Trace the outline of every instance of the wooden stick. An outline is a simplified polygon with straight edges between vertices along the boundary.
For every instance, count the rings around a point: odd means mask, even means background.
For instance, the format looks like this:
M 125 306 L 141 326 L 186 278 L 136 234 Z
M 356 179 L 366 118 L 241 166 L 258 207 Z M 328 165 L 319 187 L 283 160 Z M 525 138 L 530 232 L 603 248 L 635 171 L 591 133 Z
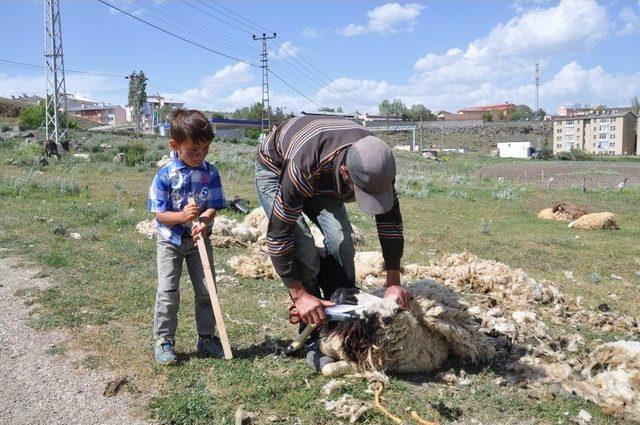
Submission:
M 233 358 L 231 347 L 227 333 L 221 308 L 217 294 L 215 274 L 214 263 L 210 262 L 208 257 L 204 239 L 201 233 L 199 234 L 197 240 L 197 245 L 205 276 L 205 279 L 209 293 L 216 323 L 216 327 L 218 331 L 222 345 L 225 359 L 229 360 Z M 190 198 L 188 203 L 195 203 L 194 199 Z M 193 221 L 198 223 L 198 220 Z

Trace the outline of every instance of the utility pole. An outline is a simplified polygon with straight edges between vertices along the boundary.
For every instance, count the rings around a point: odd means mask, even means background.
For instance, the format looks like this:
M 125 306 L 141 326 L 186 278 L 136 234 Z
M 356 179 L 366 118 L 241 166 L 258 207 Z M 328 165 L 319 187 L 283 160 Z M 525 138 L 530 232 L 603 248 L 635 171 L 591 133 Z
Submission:
M 45 38 L 44 42 L 46 99 L 45 104 L 45 126 L 46 140 L 53 140 L 58 147 L 67 150 L 68 144 L 64 143 L 68 138 L 68 127 L 66 121 L 61 118 L 67 111 L 66 85 L 64 67 L 61 22 L 59 0 L 44 0 L 44 16 Z
M 267 133 L 270 129 L 270 113 L 269 98 L 268 75 L 268 59 L 267 40 L 276 38 L 276 33 L 274 32 L 272 36 L 266 36 L 266 32 L 262 34 L 262 37 L 257 37 L 254 33 L 253 38 L 254 41 L 261 40 L 262 42 L 261 67 L 263 71 L 262 74 L 262 120 L 261 125 L 263 133 Z M 265 119 L 266 121 L 266 127 L 265 124 Z
M 537 114 L 539 110 L 539 64 L 537 61 L 535 64 L 535 113 Z

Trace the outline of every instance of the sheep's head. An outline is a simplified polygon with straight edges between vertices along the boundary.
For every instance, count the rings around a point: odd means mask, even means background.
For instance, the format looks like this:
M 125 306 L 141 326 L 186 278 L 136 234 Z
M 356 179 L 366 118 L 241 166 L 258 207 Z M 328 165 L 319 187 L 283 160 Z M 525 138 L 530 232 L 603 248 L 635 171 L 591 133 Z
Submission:
M 347 360 L 357 365 L 360 369 L 371 370 L 384 370 L 386 362 L 384 347 L 384 335 L 380 331 L 389 327 L 394 321 L 401 308 L 392 300 L 381 300 L 370 305 L 359 313 L 357 318 L 340 321 L 330 321 L 323 329 L 321 335 L 320 349 L 324 354 L 337 359 Z

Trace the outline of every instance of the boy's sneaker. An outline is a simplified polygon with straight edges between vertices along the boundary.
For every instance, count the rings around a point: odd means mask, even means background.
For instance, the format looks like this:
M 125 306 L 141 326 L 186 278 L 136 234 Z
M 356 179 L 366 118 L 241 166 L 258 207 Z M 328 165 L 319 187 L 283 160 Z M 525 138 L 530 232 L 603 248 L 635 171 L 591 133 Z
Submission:
M 175 365 L 177 362 L 177 357 L 174 351 L 174 347 L 175 343 L 171 340 L 166 340 L 155 347 L 155 359 L 156 363 L 162 366 Z
M 200 356 L 207 357 L 224 358 L 224 353 L 222 345 L 218 337 L 216 336 L 200 336 L 197 343 L 196 348 L 197 351 Z

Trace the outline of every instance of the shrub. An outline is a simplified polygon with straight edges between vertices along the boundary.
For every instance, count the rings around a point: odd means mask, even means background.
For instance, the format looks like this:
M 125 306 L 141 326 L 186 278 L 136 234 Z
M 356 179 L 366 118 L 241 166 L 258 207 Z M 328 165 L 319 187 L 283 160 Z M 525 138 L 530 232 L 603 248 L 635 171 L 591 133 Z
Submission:
M 560 152 L 562 153 L 557 154 L 556 158 L 559 160 L 563 160 L 568 161 L 574 160 L 573 154 L 570 152 Z
M 125 160 L 125 164 L 128 166 L 133 166 L 145 163 L 145 154 L 148 148 L 141 143 L 137 142 L 124 146 Z
M 19 126 L 26 126 L 32 128 L 38 128 L 44 125 L 45 117 L 45 105 L 38 105 L 36 106 L 31 106 L 24 109 L 20 112 L 19 119 Z

